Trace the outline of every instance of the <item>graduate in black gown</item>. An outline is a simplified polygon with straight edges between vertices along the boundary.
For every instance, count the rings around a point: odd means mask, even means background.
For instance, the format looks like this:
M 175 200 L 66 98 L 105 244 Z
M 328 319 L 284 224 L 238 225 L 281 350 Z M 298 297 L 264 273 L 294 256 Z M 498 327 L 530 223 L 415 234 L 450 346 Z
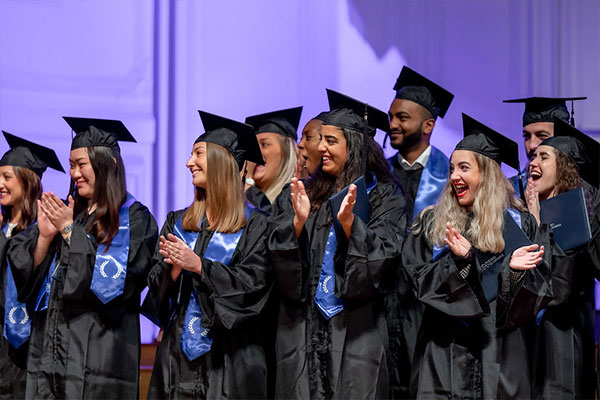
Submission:
M 403 215 L 404 201 L 394 184 L 381 148 L 373 139 L 375 128 L 367 124 L 363 117 L 366 108 L 370 124 L 381 121 L 377 126 L 386 130 L 387 119 L 384 113 L 341 95 L 343 106 L 324 116 L 320 141 L 321 165 L 306 183 L 293 178 L 289 194 L 277 198 L 276 214 L 271 216 L 268 248 L 275 267 L 277 285 L 282 297 L 276 343 L 277 367 L 276 399 L 388 398 L 388 375 L 386 355 L 388 338 L 383 303 L 383 285 L 398 262 L 405 231 Z M 359 194 L 357 185 L 351 185 L 337 209 L 332 209 L 329 199 L 364 174 L 366 183 Z M 369 209 L 368 215 L 356 214 L 356 208 Z
M 270 214 L 271 203 L 272 204 L 285 186 L 289 184 L 295 172 L 297 164 L 296 151 L 297 131 L 303 107 L 294 108 L 281 110 L 247 117 L 245 123 L 254 127 L 264 163 L 264 165 L 257 165 L 247 169 L 253 170 L 246 175 L 246 197 L 253 205 Z
M 592 236 L 592 240 L 586 244 L 565 251 L 572 260 L 553 266 L 553 285 L 554 299 L 536 319 L 535 330 L 535 350 L 532 362 L 534 392 L 532 397 L 542 399 L 593 399 L 596 385 L 595 362 L 594 352 L 595 348 L 595 300 L 594 295 L 595 279 L 600 278 L 600 258 L 597 250 L 600 245 L 600 194 L 597 188 L 600 183 L 600 143 L 560 119 L 554 121 L 554 136 L 543 141 L 535 150 L 529 165 L 529 179 L 526 196 L 529 210 L 540 222 L 540 202 L 579 187 L 583 187 Z M 569 261 L 573 262 L 575 268 L 564 267 Z
M 30 351 L 26 392 L 27 398 L 137 398 L 138 391 L 140 351 L 139 314 L 140 294 L 145 286 L 157 237 L 157 226 L 149 210 L 126 191 L 125 173 L 118 140 L 135 141 L 121 121 L 64 117 L 76 134 L 72 141 L 70 159 L 71 189 L 67 204 L 52 193 L 44 193 L 39 204 L 36 225 L 12 239 L 8 255 L 14 275 L 20 277 L 22 301 L 32 301 L 38 287 L 48 287 L 49 295 L 44 327 L 40 327 L 41 343 Z
M 10 240 L 35 222 L 37 213 L 37 201 L 42 193 L 41 177 L 48 166 L 64 173 L 64 171 L 54 151 L 3 131 L 5 137 L 11 149 L 4 154 L 0 160 L 0 203 L 2 207 L 0 239 L 0 329 L 2 336 L 0 340 L 0 399 L 17 399 L 25 397 L 27 356 L 32 328 L 32 323 L 39 327 L 40 315 L 45 311 L 35 303 L 20 303 L 16 283 L 6 257 Z
M 411 395 L 417 398 L 491 399 L 496 398 L 530 398 L 530 384 L 525 333 L 519 327 L 531 320 L 552 297 L 548 264 L 541 260 L 546 250 L 537 244 L 548 245 L 548 235 L 542 236 L 534 217 L 528 214 L 500 169 L 501 161 L 517 168 L 518 158 L 516 143 L 463 114 L 464 139 L 456 146 L 450 161 L 450 176 L 438 204 L 421 213 L 405 243 L 402 256 L 403 265 L 414 282 L 417 298 L 426 305 L 416 347 L 411 382 Z
M 567 108 L 567 101 L 571 101 L 571 107 L 573 106 L 573 101 L 587 99 L 587 97 L 566 97 L 562 98 L 542 97 L 531 97 L 518 99 L 504 100 L 505 103 L 524 103 L 525 107 L 522 118 L 522 132 L 524 147 L 528 160 L 532 159 L 535 151 L 542 141 L 546 139 L 554 136 L 555 118 L 575 125 L 573 108 L 571 108 L 571 114 Z M 524 193 L 529 177 L 529 167 L 527 164 L 518 174 L 510 179 L 516 193 L 521 193 L 521 185 Z
M 407 229 L 418 214 L 426 207 L 436 203 L 448 178 L 448 158 L 438 149 L 430 143 L 437 119 L 445 116 L 454 96 L 445 89 L 408 67 L 404 66 L 394 86 L 396 94 L 389 108 L 389 136 L 391 146 L 399 152 L 388 159 L 393 173 L 406 199 L 406 207 Z M 389 364 L 390 370 L 390 398 L 399 399 L 408 397 L 413 355 L 424 307 L 413 295 L 413 290 L 405 287 L 411 283 L 401 273 L 397 278 L 397 288 L 386 297 L 387 309 L 387 319 L 390 336 Z
M 148 279 L 149 287 L 159 310 L 158 318 L 164 333 L 158 348 L 149 390 L 149 399 L 196 399 L 267 398 L 269 386 L 265 346 L 272 346 L 263 330 L 266 321 L 272 320 L 273 316 L 264 316 L 263 312 L 273 286 L 272 269 L 266 255 L 265 240 L 266 218 L 264 214 L 245 203 L 242 181 L 239 174 L 246 160 L 262 165 L 262 159 L 254 131 L 251 126 L 200 111 L 205 132 L 194 142 L 191 156 L 186 165 L 190 170 L 195 188 L 194 202 L 188 208 L 169 213 L 161 231 L 160 242 L 154 257 L 154 265 Z

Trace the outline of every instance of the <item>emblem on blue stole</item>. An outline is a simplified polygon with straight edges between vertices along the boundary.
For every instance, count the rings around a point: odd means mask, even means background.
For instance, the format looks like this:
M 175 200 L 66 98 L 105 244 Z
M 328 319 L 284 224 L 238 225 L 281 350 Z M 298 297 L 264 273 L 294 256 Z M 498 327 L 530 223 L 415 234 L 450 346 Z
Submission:
M 48 308 L 49 299 L 56 265 L 56 258 L 54 258 L 51 263 L 47 274 L 44 280 L 37 297 L 35 305 L 35 311 L 42 311 Z
M 212 330 L 202 327 L 202 314 L 198 299 L 196 292 L 192 290 L 185 316 L 180 343 L 183 352 L 189 361 L 193 360 L 209 352 L 212 346 L 213 338 L 213 334 Z M 229 267 L 234 252 L 245 228 L 243 228 L 234 233 L 223 233 L 215 231 L 212 236 L 202 257 L 210 260 L 214 262 L 219 262 Z M 173 233 L 181 239 L 193 250 L 198 236 L 198 232 L 191 232 L 183 230 L 182 225 L 182 218 L 179 218 L 175 224 Z M 253 209 L 254 208 L 247 204 L 245 211 L 247 221 Z
M 22 303 L 17 300 L 17 291 L 10 265 L 7 258 L 6 262 L 7 266 L 6 278 L 5 297 L 4 336 L 10 344 L 12 346 L 17 349 L 29 339 L 31 327 L 31 322 L 26 304 Z M 8 222 L 3 229 L 6 235 Z
M 135 199 L 132 195 L 128 193 L 125 203 L 120 207 L 119 214 L 119 229 L 117 234 L 113 238 L 109 250 L 105 244 L 98 245 L 90 290 L 95 293 L 99 300 L 105 304 L 122 294 L 124 290 L 129 250 L 130 237 L 129 214 L 129 210 Z
M 335 296 L 335 287 L 334 258 L 337 246 L 335 221 L 330 228 L 323 257 L 319 281 L 314 300 L 319 310 L 326 319 L 329 320 L 344 309 L 344 300 Z M 368 195 L 376 185 L 377 181 L 373 173 L 371 176 L 371 184 L 366 188 L 364 177 L 361 177 L 354 182 L 357 186 L 357 193 L 354 211 L 365 205 L 368 211 L 368 196 L 359 201 L 361 188 Z M 347 192 L 347 188 L 332 197 L 343 198 Z M 357 215 L 368 225 L 369 215 Z M 332 214 L 339 212 L 339 205 L 337 211 L 332 206 Z M 330 204 L 337 204 L 330 199 Z M 367 204 L 358 204 L 366 201 Z

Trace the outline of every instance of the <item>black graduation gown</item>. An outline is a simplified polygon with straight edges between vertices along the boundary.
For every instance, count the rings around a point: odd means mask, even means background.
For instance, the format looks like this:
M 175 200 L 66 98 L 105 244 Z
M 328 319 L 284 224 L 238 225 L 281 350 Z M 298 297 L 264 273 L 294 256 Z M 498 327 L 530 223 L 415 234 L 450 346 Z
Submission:
M 596 385 L 595 362 L 594 352 L 595 348 L 595 299 L 594 295 L 595 279 L 600 277 L 600 260 L 597 253 L 594 257 L 595 248 L 600 245 L 600 226 L 598 218 L 600 211 L 600 193 L 589 185 L 586 189 L 591 200 L 595 216 L 590 222 L 593 240 L 584 247 L 567 251 L 568 260 L 557 261 L 553 266 L 552 276 L 554 297 L 552 301 L 532 326 L 535 332 L 535 343 L 532 369 L 534 385 L 533 397 L 542 399 L 593 399 Z
M 23 398 L 25 395 L 25 388 L 26 376 L 25 371 L 27 356 L 28 342 L 23 343 L 18 349 L 13 348 L 4 336 L 6 282 L 8 265 L 6 261 L 6 255 L 10 239 L 5 236 L 4 232 L 0 230 L 0 333 L 0 400 L 4 399 Z
M 395 290 L 386 295 L 386 315 L 390 339 L 390 344 L 388 363 L 390 374 L 390 399 L 403 399 L 409 397 L 410 374 L 419 329 L 424 309 L 424 305 L 416 299 L 410 281 L 402 271 L 402 267 L 398 266 Z M 424 168 L 406 171 L 400 164 L 397 154 L 387 159 L 392 169 L 392 173 L 404 194 L 406 202 L 406 210 L 407 228 L 410 230 L 416 197 Z
M 388 375 L 386 355 L 388 341 L 382 294 L 382 287 L 388 275 L 399 262 L 399 255 L 405 232 L 405 225 L 398 222 L 403 220 L 404 198 L 396 194 L 397 189 L 392 184 L 378 183 L 369 195 L 370 219 L 368 224 L 355 217 L 350 238 L 340 237 L 334 259 L 336 295 L 346 300 L 345 309 L 328 321 L 321 314 L 314 301 L 326 243 L 331 224 L 331 212 L 327 201 L 317 212 L 311 212 L 305 224 L 301 237 L 297 240 L 293 223 L 294 214 L 289 188 L 278 197 L 276 211 L 271 220 L 268 246 L 274 265 L 276 280 L 282 298 L 281 303 L 276 344 L 277 370 L 276 397 L 285 399 L 354 398 L 386 398 L 388 394 Z
M 265 347 L 273 343 L 266 343 L 263 331 L 265 317 L 263 312 L 273 286 L 272 268 L 266 257 L 265 241 L 266 217 L 256 209 L 250 217 L 233 254 L 229 267 L 222 263 L 202 258 L 202 271 L 200 275 L 183 271 L 174 283 L 170 277 L 171 265 L 163 262 L 157 246 L 154 258 L 154 266 L 148 278 L 150 293 L 155 299 L 160 310 L 160 322 L 164 330 L 163 337 L 158 348 L 149 390 L 149 399 L 192 399 L 267 398 L 267 371 Z M 191 290 L 196 290 L 202 313 L 202 327 L 213 329 L 213 341 L 211 351 L 190 362 L 181 349 L 180 341 Z M 204 217 L 202 228 L 198 235 L 194 251 L 200 255 L 204 254 L 213 233 L 207 229 L 207 223 Z M 184 209 L 168 214 L 160 235 L 172 234 L 175 223 L 183 215 Z M 174 316 L 169 324 L 171 312 Z
M 520 327 L 534 317 L 539 310 L 551 300 L 550 275 L 547 261 L 553 257 L 548 253 L 549 235 L 545 230 L 538 230 L 536 221 L 530 214 L 521 213 L 523 231 L 532 242 L 546 246 L 545 260 L 532 270 L 526 271 L 516 293 L 511 293 L 509 258 L 504 257 L 499 275 L 499 295 L 491 302 L 487 301 L 482 288 L 479 262 L 475 256 L 470 261 L 474 267 L 464 279 L 459 272 L 468 264 L 448 251 L 434 262 L 432 249 L 423 233 L 417 235 L 409 234 L 404 246 L 402 259 L 403 265 L 415 284 L 417 298 L 425 304 L 425 310 L 415 352 L 411 383 L 411 395 L 417 398 L 454 398 L 461 399 L 530 398 L 530 382 L 525 332 Z M 433 215 L 430 210 L 423 217 L 429 219 Z
M 40 319 L 44 322 L 43 326 L 32 326 L 27 383 L 27 398 L 138 398 L 138 386 L 140 349 L 139 318 L 140 293 L 145 286 L 157 237 L 157 227 L 154 219 L 146 207 L 137 201 L 130 208 L 130 240 L 124 293 L 106 304 L 102 303 L 90 289 L 97 248 L 94 238 L 85 231 L 92 218 L 83 213 L 75 218 L 70 247 L 57 235 L 44 261 L 33 271 L 33 253 L 39 233 L 37 225 L 12 239 L 9 251 L 9 258 L 14 274 L 19 276 L 17 284 L 21 297 L 26 298 L 37 295 L 41 282 L 46 275 L 52 259 L 56 256 L 58 260 L 56 267 L 47 310 Z

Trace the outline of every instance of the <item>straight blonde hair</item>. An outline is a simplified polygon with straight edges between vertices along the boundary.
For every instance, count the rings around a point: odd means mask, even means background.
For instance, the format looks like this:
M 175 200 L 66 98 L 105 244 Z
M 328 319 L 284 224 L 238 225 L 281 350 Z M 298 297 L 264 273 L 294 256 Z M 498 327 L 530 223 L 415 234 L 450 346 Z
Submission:
M 504 221 L 504 211 L 509 208 L 514 208 L 520 211 L 527 211 L 520 199 L 516 197 L 512 186 L 497 163 L 491 159 L 478 153 L 472 152 L 479 168 L 480 176 L 479 184 L 471 212 L 459 204 L 450 179 L 447 182 L 437 205 L 429 207 L 422 211 L 414 226 L 413 231 L 415 235 L 423 231 L 430 245 L 443 246 L 446 235 L 446 223 L 450 222 L 475 248 L 485 252 L 499 253 L 504 250 L 505 244 L 502 234 Z M 433 217 L 426 224 L 422 217 L 427 210 L 433 210 Z
M 194 201 L 184 214 L 182 221 L 183 230 L 200 232 L 200 222 L 207 209 L 210 209 L 211 217 L 208 228 L 211 231 L 216 230 L 222 233 L 233 233 L 238 231 L 246 225 L 245 210 L 245 197 L 240 177 L 238 164 L 230 153 L 222 146 L 206 142 L 207 170 L 207 190 L 197 187 Z
M 296 144 L 292 138 L 277 134 L 279 141 L 282 156 L 281 163 L 279 167 L 279 171 L 272 184 L 264 192 L 264 193 L 272 204 L 273 203 L 282 190 L 285 185 L 290 182 L 293 176 L 297 161 L 296 153 L 295 150 Z

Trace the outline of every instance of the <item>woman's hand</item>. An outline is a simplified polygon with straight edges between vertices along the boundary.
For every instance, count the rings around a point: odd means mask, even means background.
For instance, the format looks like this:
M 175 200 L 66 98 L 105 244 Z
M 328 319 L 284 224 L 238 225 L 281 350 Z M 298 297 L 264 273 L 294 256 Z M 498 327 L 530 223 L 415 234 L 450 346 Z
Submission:
M 48 192 L 44 192 L 42 196 L 40 204 L 43 212 L 51 223 L 55 227 L 57 231 L 62 232 L 64 227 L 73 223 L 73 218 L 74 200 L 70 195 L 68 201 L 68 205 L 65 205 L 54 193 Z
M 445 242 L 449 247 L 452 252 L 457 256 L 462 258 L 466 258 L 468 254 L 471 249 L 471 246 L 467 239 L 461 235 L 458 231 L 451 226 L 450 222 L 447 222 L 446 227 L 446 235 Z
M 540 223 L 540 210 L 539 195 L 535 188 L 534 183 L 532 178 L 529 178 L 526 190 L 526 199 L 528 211 L 534 216 L 539 226 Z
M 308 178 L 308 175 L 306 167 L 306 158 L 301 154 L 300 150 L 301 150 L 299 146 L 297 146 L 296 149 L 296 154 L 297 160 L 293 177 L 300 179 Z
M 159 246 L 159 253 L 164 257 L 164 262 L 172 264 L 173 269 L 179 270 L 184 269 L 195 273 L 200 274 L 202 269 L 202 263 L 201 259 L 183 240 L 172 234 L 168 234 L 167 238 L 161 235 Z
M 337 217 L 341 224 L 347 239 L 349 239 L 354 219 L 353 209 L 356 202 L 357 188 L 356 184 L 351 184 L 346 195 L 342 201 Z
M 42 205 L 41 200 L 37 200 L 37 222 L 40 235 L 43 238 L 51 240 L 59 232 L 56 228 L 48 218 L 48 217 L 44 211 Z
M 293 207 L 295 212 L 294 225 L 297 237 L 300 237 L 304 225 L 310 212 L 310 201 L 306 192 L 303 182 L 296 178 L 292 178 L 291 185 L 291 198 Z
M 539 246 L 536 244 L 532 244 L 532 245 L 520 247 L 512 253 L 511 258 L 509 264 L 510 268 L 514 270 L 526 270 L 535 268 L 542 260 L 542 257 L 544 253 L 544 246 Z

